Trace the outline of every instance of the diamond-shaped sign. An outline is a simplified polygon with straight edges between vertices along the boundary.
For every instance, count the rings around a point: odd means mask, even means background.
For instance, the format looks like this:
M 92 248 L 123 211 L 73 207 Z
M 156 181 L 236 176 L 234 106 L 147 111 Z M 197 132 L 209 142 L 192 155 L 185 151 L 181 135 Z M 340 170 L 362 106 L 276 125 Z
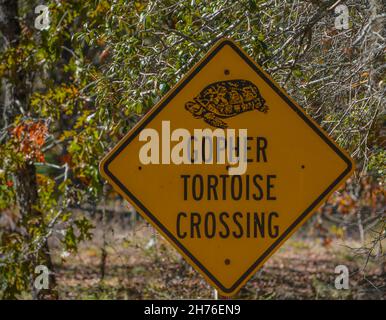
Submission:
M 216 44 L 190 71 L 119 143 L 101 162 L 101 174 L 112 184 L 116 191 L 128 201 L 222 294 L 226 296 L 235 294 L 256 271 L 311 215 L 323 201 L 343 183 L 353 171 L 353 162 L 301 108 L 255 63 L 232 40 L 224 39 Z

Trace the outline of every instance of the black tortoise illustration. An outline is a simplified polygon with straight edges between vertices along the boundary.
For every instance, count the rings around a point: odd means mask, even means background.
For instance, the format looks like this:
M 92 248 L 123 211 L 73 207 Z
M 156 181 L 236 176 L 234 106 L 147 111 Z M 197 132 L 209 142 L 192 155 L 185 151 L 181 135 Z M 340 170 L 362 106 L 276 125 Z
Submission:
M 227 81 L 221 81 L 210 84 L 203 89 L 197 97 L 185 104 L 185 109 L 192 113 L 195 118 L 201 118 L 213 127 L 226 128 L 229 126 L 219 118 L 228 118 L 247 111 L 257 110 L 267 114 L 268 108 L 257 87 L 251 82 L 247 80 L 229 80 Z

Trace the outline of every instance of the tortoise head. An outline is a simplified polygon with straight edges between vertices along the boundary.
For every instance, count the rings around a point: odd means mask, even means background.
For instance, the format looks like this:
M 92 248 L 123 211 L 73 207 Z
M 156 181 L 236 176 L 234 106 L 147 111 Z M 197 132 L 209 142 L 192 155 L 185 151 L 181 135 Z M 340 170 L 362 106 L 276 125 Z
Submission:
M 205 110 L 200 104 L 195 101 L 188 101 L 185 105 L 185 109 L 190 112 L 196 117 L 198 118 L 202 117 L 205 112 Z

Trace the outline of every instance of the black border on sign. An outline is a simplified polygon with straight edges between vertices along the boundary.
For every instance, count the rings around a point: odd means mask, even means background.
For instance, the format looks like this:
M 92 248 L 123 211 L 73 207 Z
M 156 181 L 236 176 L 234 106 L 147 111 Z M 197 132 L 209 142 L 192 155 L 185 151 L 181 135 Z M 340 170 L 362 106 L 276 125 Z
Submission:
M 125 142 L 121 144 L 110 157 L 105 162 L 103 168 L 105 172 L 138 207 L 167 235 L 197 266 L 225 293 L 232 293 L 253 271 L 282 241 L 319 203 L 334 187 L 338 185 L 341 181 L 352 169 L 352 163 L 340 149 L 332 143 L 308 117 L 278 88 L 275 85 L 231 40 L 224 40 L 202 61 L 182 83 L 178 85 L 156 110 L 149 115 L 135 130 Z M 226 44 L 232 47 L 247 64 L 299 115 L 311 128 L 317 134 L 334 150 L 348 166 L 327 189 L 303 212 L 277 240 L 258 258 L 236 282 L 229 288 L 224 287 L 214 275 L 206 269 L 204 265 L 186 249 L 172 233 L 163 226 L 160 222 L 132 193 L 109 171 L 108 166 L 140 132 L 176 95 L 179 91 L 183 89 L 186 85 Z

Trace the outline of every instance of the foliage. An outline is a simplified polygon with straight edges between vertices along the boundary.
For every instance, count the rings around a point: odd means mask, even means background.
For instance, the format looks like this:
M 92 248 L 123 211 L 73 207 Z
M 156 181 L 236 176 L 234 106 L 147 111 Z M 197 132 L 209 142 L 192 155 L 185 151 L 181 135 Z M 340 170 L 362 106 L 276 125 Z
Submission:
M 14 297 L 28 289 L 35 262 L 47 238 L 59 238 L 65 251 L 76 251 L 79 242 L 91 236 L 91 225 L 86 217 L 77 217 L 72 213 L 74 208 L 91 203 L 96 205 L 102 197 L 103 182 L 97 169 L 101 158 L 186 72 L 219 38 L 226 36 L 234 38 L 258 62 L 334 137 L 355 156 L 361 176 L 371 175 L 375 184 L 383 183 L 385 158 L 384 140 L 380 139 L 383 125 L 382 110 L 385 94 L 384 50 L 385 29 L 374 30 L 383 36 L 377 37 L 366 31 L 377 27 L 377 19 L 368 8 L 373 1 L 363 1 L 362 5 L 354 1 L 345 1 L 350 8 L 350 29 L 341 31 L 334 29 L 333 1 L 271 1 L 267 0 L 213 1 L 194 0 L 190 1 L 155 0 L 143 1 L 103 0 L 84 1 L 74 0 L 50 0 L 49 5 L 51 23 L 49 30 L 37 31 L 28 20 L 34 8 L 32 2 L 20 1 L 20 22 L 22 29 L 20 41 L 0 51 L 0 77 L 16 87 L 22 82 L 27 93 L 25 103 L 15 103 L 16 115 L 0 121 L 0 231 L 0 289 L 6 297 Z M 39 215 L 20 217 L 14 176 L 26 165 L 32 165 L 37 169 L 36 180 L 39 195 L 33 208 Z M 357 206 L 349 207 L 349 212 L 356 212 Z M 346 213 L 345 208 L 339 207 L 338 212 Z M 11 216 L 11 224 L 5 217 Z

